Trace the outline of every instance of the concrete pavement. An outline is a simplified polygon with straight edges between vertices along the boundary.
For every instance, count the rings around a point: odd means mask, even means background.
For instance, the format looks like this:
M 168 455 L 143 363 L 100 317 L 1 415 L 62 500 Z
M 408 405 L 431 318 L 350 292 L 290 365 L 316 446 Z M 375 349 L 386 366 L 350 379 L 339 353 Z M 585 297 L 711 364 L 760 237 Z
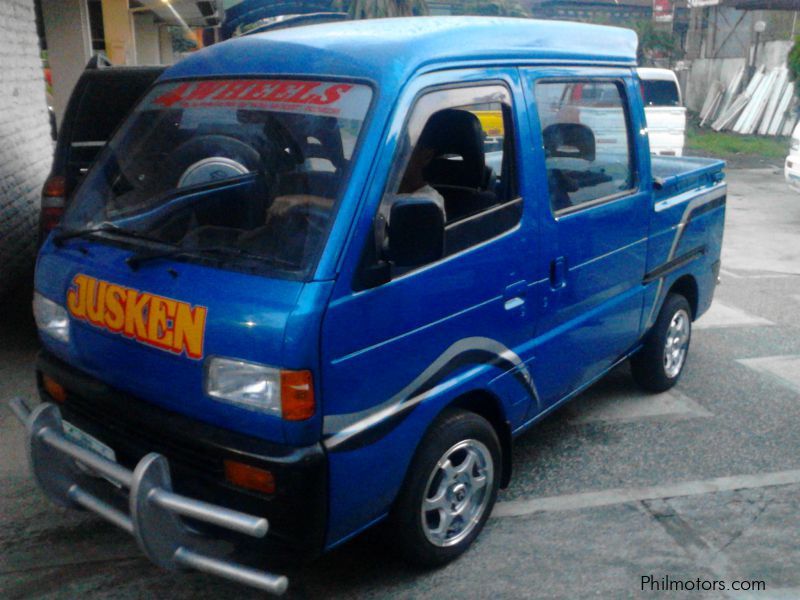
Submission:
M 391 557 L 391 532 L 370 532 L 291 575 L 290 598 L 412 598 L 590 598 L 689 597 L 728 598 L 800 598 L 800 432 L 800 195 L 786 187 L 780 175 L 771 170 L 731 171 L 722 278 L 713 309 L 697 323 L 685 375 L 676 389 L 662 396 L 645 396 L 632 384 L 626 365 L 616 370 L 575 401 L 518 440 L 514 458 L 514 480 L 501 495 L 496 511 L 475 547 L 461 559 L 441 570 L 419 572 Z M 168 574 L 143 560 L 132 539 L 97 518 L 52 507 L 34 488 L 24 463 L 21 431 L 4 405 L 0 409 L 0 597 L 50 598 L 161 597 L 179 598 L 258 597 L 253 591 L 199 574 Z M 21 311 L 0 323 L 0 376 L 3 397 L 33 391 L 32 362 L 37 344 Z M 654 580 L 724 582 L 727 588 L 679 594 L 642 589 L 642 576 Z M 734 581 L 763 582 L 767 591 L 729 589 Z

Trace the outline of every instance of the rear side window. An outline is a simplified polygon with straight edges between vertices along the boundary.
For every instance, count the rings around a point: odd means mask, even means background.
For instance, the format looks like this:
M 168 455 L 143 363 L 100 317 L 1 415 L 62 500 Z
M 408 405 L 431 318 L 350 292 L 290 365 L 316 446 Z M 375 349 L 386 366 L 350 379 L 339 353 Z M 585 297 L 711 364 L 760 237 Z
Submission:
M 125 117 L 144 94 L 159 72 L 134 73 L 111 70 L 106 72 L 93 72 L 85 78 L 75 93 L 80 94 L 76 103 L 70 105 L 70 112 L 66 117 L 66 121 L 71 123 L 71 127 L 64 130 L 70 138 L 64 140 L 67 174 L 72 182 L 77 182 L 93 163 L 98 154 Z
M 551 206 L 555 213 L 567 212 L 630 192 L 634 187 L 636 179 L 631 150 L 632 146 L 624 92 L 620 83 L 615 81 L 538 81 L 535 86 L 535 95 L 541 128 Z
M 667 107 L 680 106 L 680 99 L 677 86 L 674 81 L 660 80 L 641 80 L 641 88 L 645 106 L 665 106 Z
M 126 115 L 130 112 L 137 101 L 148 88 L 153 78 L 140 79 L 128 77 L 103 77 L 88 81 L 83 93 L 74 118 L 72 142 L 84 143 L 91 142 L 105 143 Z

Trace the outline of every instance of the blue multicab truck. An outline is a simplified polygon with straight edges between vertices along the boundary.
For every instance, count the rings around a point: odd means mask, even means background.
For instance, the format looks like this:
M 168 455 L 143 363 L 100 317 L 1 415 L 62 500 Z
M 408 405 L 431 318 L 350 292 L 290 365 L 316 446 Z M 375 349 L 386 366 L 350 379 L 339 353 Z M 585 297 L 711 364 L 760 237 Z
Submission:
M 718 281 L 726 194 L 722 161 L 696 158 L 651 157 L 635 66 L 637 37 L 629 30 L 567 23 L 479 18 L 413 18 L 325 24 L 249 36 L 209 47 L 167 70 L 119 128 L 82 184 L 39 254 L 33 303 L 43 348 L 36 367 L 41 401 L 32 411 L 19 397 L 10 404 L 27 429 L 31 473 L 56 504 L 93 511 L 132 534 L 146 555 L 161 567 L 198 569 L 279 594 L 289 581 L 240 558 L 242 547 L 307 558 L 332 549 L 374 524 L 387 520 L 393 546 L 411 562 L 440 565 L 464 553 L 486 523 L 499 490 L 510 482 L 512 441 L 627 358 L 636 381 L 649 391 L 663 391 L 677 383 L 686 362 L 692 322 L 708 308 Z

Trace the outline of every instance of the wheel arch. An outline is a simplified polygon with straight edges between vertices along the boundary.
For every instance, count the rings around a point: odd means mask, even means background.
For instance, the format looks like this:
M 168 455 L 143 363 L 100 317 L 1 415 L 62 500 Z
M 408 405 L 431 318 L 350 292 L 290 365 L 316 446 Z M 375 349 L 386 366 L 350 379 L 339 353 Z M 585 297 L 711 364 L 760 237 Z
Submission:
M 699 297 L 699 290 L 696 279 L 690 274 L 685 274 L 678 278 L 670 287 L 667 294 L 672 293 L 679 294 L 686 298 L 689 303 L 692 313 L 692 321 L 696 318 L 698 309 Z
M 460 409 L 475 413 L 488 421 L 495 431 L 499 439 L 501 450 L 501 471 L 500 488 L 506 488 L 510 482 L 512 469 L 512 443 L 511 426 L 507 418 L 500 399 L 488 390 L 479 389 L 462 394 L 456 398 L 444 409 Z

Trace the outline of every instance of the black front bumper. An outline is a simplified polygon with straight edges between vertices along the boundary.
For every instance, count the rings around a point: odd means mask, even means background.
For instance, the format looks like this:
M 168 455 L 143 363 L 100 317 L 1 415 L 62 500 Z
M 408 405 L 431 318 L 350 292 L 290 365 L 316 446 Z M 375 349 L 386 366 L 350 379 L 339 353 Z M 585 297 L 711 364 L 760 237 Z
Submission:
M 260 550 L 286 557 L 310 559 L 321 553 L 324 543 L 327 518 L 327 473 L 326 456 L 320 444 L 299 448 L 281 445 L 216 427 L 161 408 L 114 389 L 67 364 L 50 354 L 42 352 L 39 357 L 37 367 L 38 388 L 43 400 L 54 402 L 42 386 L 42 374 L 46 374 L 66 388 L 68 397 L 60 406 L 63 418 L 114 449 L 118 463 L 132 470 L 147 453 L 157 452 L 169 460 L 175 492 L 269 519 L 270 529 Z M 267 495 L 233 486 L 224 479 L 224 459 L 231 459 L 270 471 L 275 479 L 275 494 Z M 215 537 L 231 539 L 230 532 L 208 525 L 192 524 L 204 530 L 211 528 Z

